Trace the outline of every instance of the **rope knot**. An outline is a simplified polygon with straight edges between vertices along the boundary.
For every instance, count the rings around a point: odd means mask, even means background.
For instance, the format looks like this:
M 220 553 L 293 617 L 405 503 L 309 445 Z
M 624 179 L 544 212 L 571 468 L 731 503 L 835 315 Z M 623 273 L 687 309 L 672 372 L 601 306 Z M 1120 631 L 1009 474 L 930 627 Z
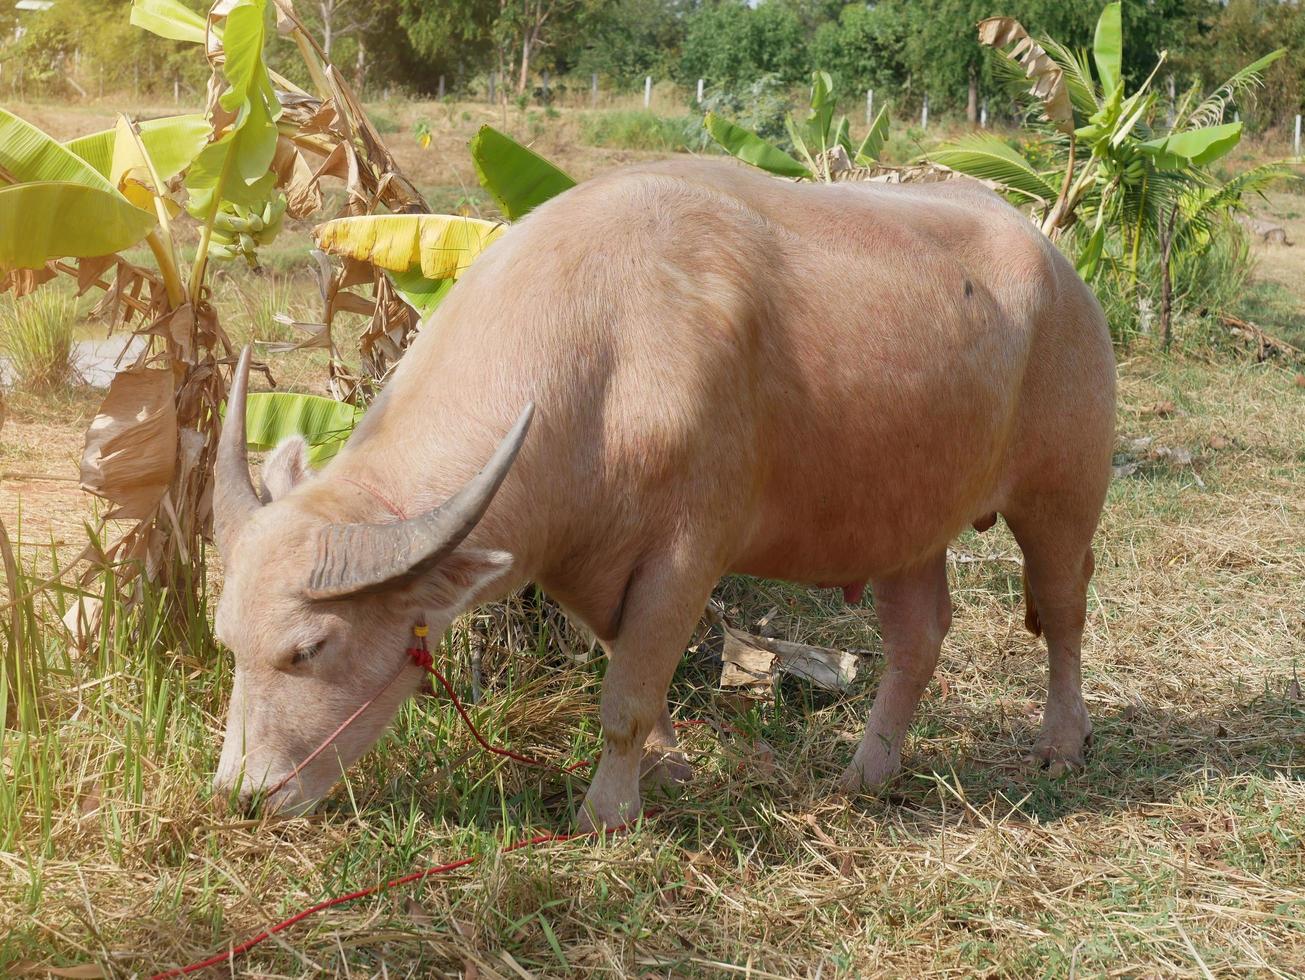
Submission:
M 407 654 L 415 665 L 424 669 L 430 669 L 433 665 L 433 657 L 429 649 L 423 645 L 411 647 L 407 650 Z

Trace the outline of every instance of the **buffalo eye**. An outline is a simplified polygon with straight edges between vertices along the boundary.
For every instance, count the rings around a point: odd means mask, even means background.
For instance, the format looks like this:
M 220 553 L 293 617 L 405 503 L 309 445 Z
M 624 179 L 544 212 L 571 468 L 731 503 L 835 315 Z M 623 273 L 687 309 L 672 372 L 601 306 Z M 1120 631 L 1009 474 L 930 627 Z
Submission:
M 291 659 L 291 665 L 299 665 L 308 662 L 318 655 L 324 647 L 326 642 L 325 640 L 320 640 L 313 643 L 303 645 L 296 650 Z

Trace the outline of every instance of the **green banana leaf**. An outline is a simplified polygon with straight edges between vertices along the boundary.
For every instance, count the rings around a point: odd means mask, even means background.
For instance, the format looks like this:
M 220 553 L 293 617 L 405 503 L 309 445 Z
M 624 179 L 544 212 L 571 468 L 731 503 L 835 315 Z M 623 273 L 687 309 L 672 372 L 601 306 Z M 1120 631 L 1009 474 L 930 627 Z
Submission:
M 433 280 L 426 277 L 418 266 L 401 272 L 390 271 L 388 273 L 396 289 L 405 301 L 416 310 L 420 317 L 424 319 L 435 310 L 457 280 L 450 278 Z
M 131 24 L 168 39 L 204 44 L 206 40 L 205 33 L 206 21 L 203 16 L 176 0 L 133 0 L 130 16 Z
M 247 400 L 246 435 L 248 447 L 255 451 L 270 451 L 286 439 L 296 435 L 302 436 L 309 445 L 309 463 L 319 468 L 339 452 L 363 415 L 363 410 L 351 404 L 316 395 L 284 392 L 257 392 L 249 395 Z
M 889 119 L 887 114 L 888 106 L 884 104 L 879 110 L 869 130 L 854 155 L 854 161 L 863 166 L 870 166 L 877 162 L 888 135 Z
M 206 144 L 187 172 L 188 210 L 204 221 L 216 206 L 215 198 L 248 208 L 262 208 L 275 186 L 276 174 L 270 171 L 278 140 L 276 121 L 282 110 L 261 55 L 266 42 L 266 0 L 238 0 L 227 9 L 223 43 L 225 58 L 222 71 L 229 85 L 219 100 L 223 108 L 236 114 L 237 122 L 220 140 Z
M 810 112 L 803 128 L 805 141 L 813 153 L 823 153 L 833 146 L 835 141 L 832 128 L 836 101 L 833 96 L 833 83 L 830 75 L 822 71 L 813 71 L 810 101 Z
M 137 244 L 154 229 L 156 214 L 136 208 L 120 192 L 66 181 L 38 181 L 0 187 L 0 213 L 8 217 L 0 223 L 0 266 L 19 268 L 38 268 L 50 259 L 66 257 L 96 257 L 114 253 Z
M 0 171 L 17 183 L 40 181 L 76 183 L 107 192 L 117 193 L 105 174 L 98 171 L 75 153 L 35 126 L 5 110 L 0 109 Z
M 1205 166 L 1220 158 L 1237 146 L 1241 138 L 1243 125 L 1240 121 L 1175 133 L 1138 144 L 1139 149 L 1155 157 L 1157 167 L 1168 170 L 1179 169 L 1185 165 Z
M 837 145 L 842 146 L 847 153 L 850 160 L 854 152 L 854 148 L 851 143 L 850 128 L 850 124 L 847 116 L 841 116 L 834 128 L 834 135 L 830 146 Z
M 185 114 L 144 121 L 139 124 L 141 139 L 161 179 L 165 181 L 186 169 L 204 147 L 211 132 L 211 126 L 203 114 Z M 108 129 L 71 140 L 62 144 L 106 178 L 109 174 L 116 130 Z
M 1116 2 L 1108 4 L 1103 10 L 1096 25 L 1093 48 L 1093 55 L 1104 94 L 1109 97 L 1120 83 L 1121 79 L 1123 38 L 1122 32 L 1121 3 Z
M 574 186 L 576 182 L 562 171 L 537 154 L 489 126 L 483 126 L 468 144 L 480 183 L 493 197 L 509 221 L 516 221 L 540 204 Z
M 778 176 L 812 178 L 811 170 L 782 150 L 767 142 L 754 133 L 712 113 L 708 113 L 704 119 L 704 126 L 716 142 L 738 159 Z
M 1105 225 L 1098 225 L 1079 254 L 1075 262 L 1076 270 L 1082 279 L 1089 282 L 1095 277 L 1098 270 L 1103 252 Z

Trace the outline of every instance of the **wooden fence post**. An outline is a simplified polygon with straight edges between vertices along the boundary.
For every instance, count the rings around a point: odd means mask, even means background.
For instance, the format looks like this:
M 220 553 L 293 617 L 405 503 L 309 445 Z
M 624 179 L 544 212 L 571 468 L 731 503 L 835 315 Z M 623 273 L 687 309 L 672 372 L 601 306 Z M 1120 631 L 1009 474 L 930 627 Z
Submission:
M 651 76 L 646 76 L 645 80 L 644 99 L 644 105 L 645 109 L 650 108 L 651 102 L 652 89 L 653 81 Z

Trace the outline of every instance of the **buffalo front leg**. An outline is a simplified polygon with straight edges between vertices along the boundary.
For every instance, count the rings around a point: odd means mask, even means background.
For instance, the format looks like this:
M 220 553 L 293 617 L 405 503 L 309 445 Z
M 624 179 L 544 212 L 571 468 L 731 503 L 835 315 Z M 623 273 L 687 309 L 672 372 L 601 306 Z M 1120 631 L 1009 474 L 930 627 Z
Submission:
M 901 766 L 901 752 L 909 722 L 936 667 L 942 642 L 950 625 L 951 613 L 944 552 L 914 569 L 889 579 L 871 582 L 887 663 L 874 700 L 864 737 L 841 781 L 842 791 L 850 793 L 879 786 L 895 776 Z
M 649 762 L 674 761 L 674 732 L 666 701 L 671 678 L 704 608 L 716 577 L 707 580 L 702 574 L 666 561 L 642 566 L 628 589 L 617 638 L 605 644 L 609 658 L 601 699 L 603 749 L 595 775 L 583 803 L 579 821 L 582 829 L 623 826 L 641 814 L 640 777 L 647 751 Z

